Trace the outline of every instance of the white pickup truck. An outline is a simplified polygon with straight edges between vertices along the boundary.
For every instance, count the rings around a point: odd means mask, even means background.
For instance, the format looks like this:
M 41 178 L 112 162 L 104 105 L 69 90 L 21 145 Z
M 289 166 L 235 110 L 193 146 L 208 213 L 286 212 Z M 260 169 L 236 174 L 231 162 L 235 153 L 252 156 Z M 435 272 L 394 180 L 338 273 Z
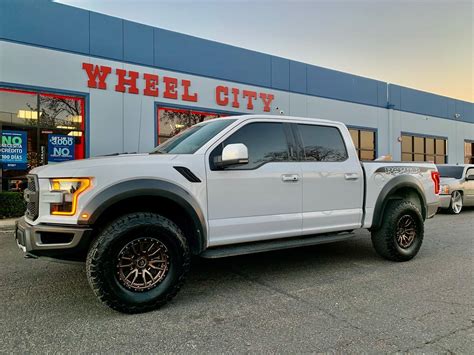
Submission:
M 81 160 L 40 167 L 31 171 L 25 196 L 27 203 L 27 214 L 17 223 L 16 234 L 17 245 L 30 257 L 49 257 L 66 260 L 85 260 L 89 283 L 100 300 L 117 311 L 133 313 L 155 309 L 167 302 L 178 292 L 190 267 L 191 255 L 214 258 L 340 241 L 353 237 L 356 228 L 370 229 L 374 247 L 378 254 L 389 260 L 405 261 L 414 257 L 421 247 L 425 220 L 436 213 L 439 203 L 439 175 L 435 165 L 430 163 L 360 162 L 349 132 L 343 123 L 324 120 L 292 117 L 247 115 L 210 120 L 191 127 L 158 147 L 150 154 L 125 154 Z

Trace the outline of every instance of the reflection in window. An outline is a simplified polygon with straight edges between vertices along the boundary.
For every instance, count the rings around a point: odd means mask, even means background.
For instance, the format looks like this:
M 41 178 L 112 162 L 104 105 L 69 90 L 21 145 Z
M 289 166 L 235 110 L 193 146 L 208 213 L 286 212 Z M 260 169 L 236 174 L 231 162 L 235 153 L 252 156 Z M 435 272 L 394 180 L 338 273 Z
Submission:
M 369 130 L 350 128 L 349 130 L 355 147 L 357 151 L 358 156 L 360 160 L 374 160 L 376 157 L 376 136 L 375 131 Z
M 431 162 L 438 164 L 443 164 L 447 162 L 447 152 L 446 148 L 447 144 L 447 140 L 442 138 L 408 135 L 402 135 L 402 161 Z
M 228 169 L 253 169 L 269 162 L 281 162 L 289 160 L 289 151 L 283 124 L 280 123 L 261 122 L 257 123 L 251 123 L 246 125 L 233 134 L 228 138 L 212 152 L 210 162 L 212 163 L 216 157 L 222 154 L 222 148 L 229 144 L 242 143 L 248 148 L 249 160 L 248 164 L 225 168 Z
M 176 135 L 183 130 L 200 122 L 206 121 L 214 118 L 221 117 L 221 115 L 214 113 L 180 109 L 164 108 L 158 108 L 158 144 L 165 142 L 168 139 Z
M 305 160 L 327 162 L 335 162 L 347 160 L 347 151 L 342 137 L 339 130 L 335 127 L 298 124 L 298 126 L 304 148 Z
M 18 181 L 24 178 L 28 171 L 34 167 L 48 163 L 48 136 L 52 134 L 74 137 L 74 159 L 80 159 L 85 157 L 85 139 L 84 135 L 85 129 L 85 103 L 82 97 L 58 95 L 59 94 L 33 92 L 7 88 L 0 88 L 0 130 L 25 132 L 27 137 L 26 164 L 11 165 L 2 167 L 2 190 L 9 190 L 12 181 Z

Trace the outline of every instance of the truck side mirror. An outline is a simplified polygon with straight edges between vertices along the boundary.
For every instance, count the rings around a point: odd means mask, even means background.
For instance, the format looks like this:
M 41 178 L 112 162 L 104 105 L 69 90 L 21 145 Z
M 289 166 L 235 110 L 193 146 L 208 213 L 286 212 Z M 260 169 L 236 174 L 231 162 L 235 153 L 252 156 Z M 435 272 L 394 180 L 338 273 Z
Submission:
M 236 143 L 227 145 L 223 149 L 221 158 L 218 164 L 220 167 L 224 167 L 233 165 L 248 164 L 248 149 L 244 144 L 240 143 Z
M 466 175 L 466 180 L 468 181 L 470 181 L 474 180 L 474 170 L 470 171 L 469 170 L 467 174 Z

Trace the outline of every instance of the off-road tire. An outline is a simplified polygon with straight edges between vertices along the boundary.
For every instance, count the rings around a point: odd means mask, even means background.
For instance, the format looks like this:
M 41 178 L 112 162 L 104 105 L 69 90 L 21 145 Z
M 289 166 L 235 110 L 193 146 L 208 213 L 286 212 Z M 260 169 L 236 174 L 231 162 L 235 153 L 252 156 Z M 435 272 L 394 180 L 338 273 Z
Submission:
M 177 225 L 165 217 L 156 214 L 143 212 L 124 215 L 111 223 L 99 234 L 90 247 L 86 262 L 86 270 L 89 283 L 96 296 L 105 304 L 115 310 L 125 313 L 140 313 L 157 309 L 169 301 L 176 295 L 183 284 L 190 267 L 191 258 L 188 243 L 183 233 Z M 126 244 L 145 235 L 157 239 L 166 246 L 169 256 L 169 267 L 166 275 L 160 283 L 152 289 L 140 292 L 128 289 L 121 283 L 117 274 L 117 262 L 119 253 Z
M 424 233 L 424 221 L 418 208 L 411 202 L 403 200 L 391 200 L 385 208 L 382 224 L 378 229 L 372 231 L 371 235 L 372 243 L 377 253 L 383 258 L 394 261 L 407 261 L 413 258 L 418 252 L 422 244 Z M 398 224 L 401 219 L 407 215 L 411 217 L 415 224 L 415 236 L 411 245 L 406 248 L 401 247 L 397 239 L 397 234 Z

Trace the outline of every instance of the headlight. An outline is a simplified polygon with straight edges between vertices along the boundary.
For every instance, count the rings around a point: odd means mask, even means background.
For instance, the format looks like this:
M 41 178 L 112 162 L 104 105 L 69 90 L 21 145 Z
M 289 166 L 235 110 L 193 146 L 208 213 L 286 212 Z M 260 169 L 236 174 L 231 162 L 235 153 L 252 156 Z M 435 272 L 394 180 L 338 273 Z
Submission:
M 78 196 L 84 191 L 90 187 L 91 183 L 89 178 L 59 178 L 55 179 L 50 179 L 50 192 L 58 192 L 62 193 L 62 203 L 52 203 L 50 209 L 51 215 L 61 215 L 70 216 L 76 214 Z
M 442 185 L 440 191 L 441 194 L 450 194 L 449 187 L 449 185 Z

